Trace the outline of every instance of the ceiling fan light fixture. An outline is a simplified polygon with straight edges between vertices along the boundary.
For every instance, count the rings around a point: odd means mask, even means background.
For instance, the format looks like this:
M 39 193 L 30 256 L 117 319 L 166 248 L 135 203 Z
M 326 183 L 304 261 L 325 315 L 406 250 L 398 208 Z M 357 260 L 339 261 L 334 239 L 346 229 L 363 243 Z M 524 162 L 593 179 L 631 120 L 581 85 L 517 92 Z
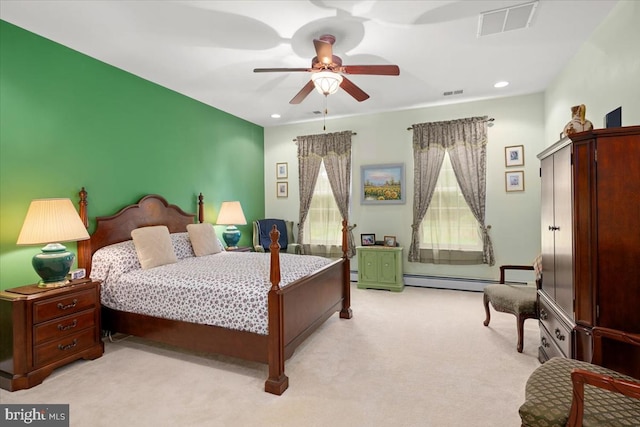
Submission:
M 328 71 L 319 71 L 321 72 L 316 72 L 311 75 L 311 80 L 312 80 L 317 91 L 322 94 L 326 96 L 335 93 L 339 88 L 344 78 L 339 74 L 334 72 Z

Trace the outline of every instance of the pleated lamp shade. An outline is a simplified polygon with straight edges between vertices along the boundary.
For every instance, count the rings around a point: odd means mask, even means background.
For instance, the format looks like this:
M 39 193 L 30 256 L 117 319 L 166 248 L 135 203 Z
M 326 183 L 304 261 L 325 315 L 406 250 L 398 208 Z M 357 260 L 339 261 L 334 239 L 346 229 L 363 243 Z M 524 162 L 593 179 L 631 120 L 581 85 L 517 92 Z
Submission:
M 32 201 L 30 205 L 17 241 L 17 245 L 33 245 L 46 244 L 41 253 L 35 255 L 32 262 L 34 268 L 45 284 L 58 284 L 64 281 L 75 258 L 74 254 L 68 251 L 60 242 L 76 241 L 89 239 L 89 235 L 73 204 L 70 199 L 38 199 Z

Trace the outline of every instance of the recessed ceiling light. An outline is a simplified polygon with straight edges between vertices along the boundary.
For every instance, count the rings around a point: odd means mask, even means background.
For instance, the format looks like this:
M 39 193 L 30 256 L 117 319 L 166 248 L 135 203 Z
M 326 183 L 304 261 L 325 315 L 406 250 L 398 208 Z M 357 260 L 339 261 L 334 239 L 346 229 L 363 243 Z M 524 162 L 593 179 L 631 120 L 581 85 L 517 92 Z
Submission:
M 496 88 L 501 88 L 505 87 L 509 85 L 509 82 L 505 81 L 501 81 L 494 84 L 495 89 Z
M 281 115 L 276 113 L 275 113 L 271 115 L 271 118 L 277 119 L 281 117 Z

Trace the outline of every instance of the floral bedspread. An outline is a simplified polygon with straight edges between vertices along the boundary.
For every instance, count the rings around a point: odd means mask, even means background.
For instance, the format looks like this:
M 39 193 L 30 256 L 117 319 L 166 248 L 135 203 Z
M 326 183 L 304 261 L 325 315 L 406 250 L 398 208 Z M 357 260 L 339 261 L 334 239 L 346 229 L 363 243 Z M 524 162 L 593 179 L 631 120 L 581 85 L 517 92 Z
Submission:
M 107 274 L 102 285 L 101 300 L 103 305 L 113 309 L 175 320 L 211 325 L 263 334 L 268 334 L 267 309 L 267 295 L 270 288 L 269 276 L 270 254 L 223 252 L 218 254 L 199 257 L 192 256 L 180 259 L 175 263 L 145 270 L 138 268 L 119 274 Z M 330 259 L 314 256 L 305 256 L 289 254 L 280 254 L 282 287 L 331 263 Z M 94 268 L 100 271 L 94 255 Z

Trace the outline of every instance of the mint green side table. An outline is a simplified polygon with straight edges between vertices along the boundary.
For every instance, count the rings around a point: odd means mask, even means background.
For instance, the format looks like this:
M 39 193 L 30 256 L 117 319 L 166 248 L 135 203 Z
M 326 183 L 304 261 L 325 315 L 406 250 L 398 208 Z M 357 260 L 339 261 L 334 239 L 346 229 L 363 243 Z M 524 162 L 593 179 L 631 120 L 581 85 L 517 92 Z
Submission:
M 358 261 L 358 282 L 357 287 L 361 289 L 371 288 L 388 290 L 396 292 L 400 292 L 404 289 L 403 276 L 402 259 L 403 247 L 367 246 L 356 246 Z

